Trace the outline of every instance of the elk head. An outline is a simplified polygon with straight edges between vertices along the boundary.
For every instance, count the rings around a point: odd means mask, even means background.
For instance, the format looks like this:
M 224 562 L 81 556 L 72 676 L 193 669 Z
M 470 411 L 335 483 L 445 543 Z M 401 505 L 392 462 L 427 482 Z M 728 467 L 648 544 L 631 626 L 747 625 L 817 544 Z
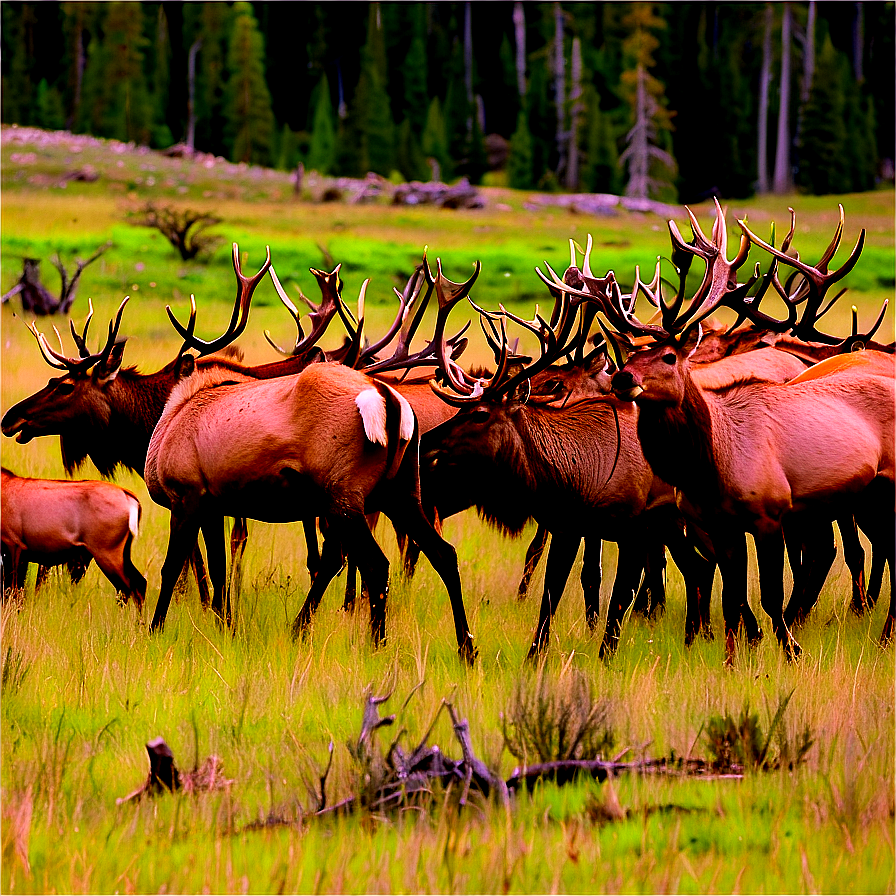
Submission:
M 619 369 L 613 378 L 613 389 L 621 398 L 671 405 L 681 402 L 686 384 L 685 369 L 701 340 L 701 322 L 720 306 L 731 308 L 738 315 L 732 331 L 745 320 L 772 334 L 792 333 L 802 340 L 837 346 L 841 350 L 850 350 L 868 341 L 881 323 L 887 302 L 869 333 L 860 334 L 855 316 L 852 335 L 844 339 L 821 332 L 817 323 L 843 293 L 826 302 L 826 291 L 853 269 L 864 244 L 864 229 L 844 265 L 830 272 L 827 268 L 839 245 L 843 228 L 843 206 L 836 234 L 817 265 L 811 266 L 788 254 L 795 230 L 795 218 L 791 209 L 791 227 L 779 250 L 755 236 L 743 221 L 738 221 L 741 232 L 739 249 L 732 261 L 727 258 L 728 238 L 724 213 L 716 200 L 716 217 L 710 239 L 704 234 L 694 215 L 688 210 L 693 238 L 689 243 L 683 239 L 674 221 L 668 222 L 673 247 L 672 260 L 679 277 L 679 287 L 672 301 L 665 301 L 658 272 L 651 284 L 643 284 L 637 272 L 632 293 L 623 296 L 611 272 L 600 282 L 586 272 L 579 276 L 585 289 L 576 294 L 588 295 L 610 327 L 606 334 Z M 773 256 L 766 274 L 760 275 L 759 263 L 745 283 L 737 280 L 737 271 L 744 265 L 753 244 Z M 694 256 L 704 260 L 705 268 L 701 284 L 685 305 L 687 271 Z M 658 311 L 661 323 L 642 323 L 633 313 L 638 294 L 643 294 Z M 777 318 L 759 309 L 760 303 L 770 289 L 778 295 L 787 313 Z M 794 267 L 794 272 L 783 285 L 778 274 L 779 263 Z M 634 349 L 639 346 L 625 361 L 623 348 Z
M 26 443 L 39 436 L 50 434 L 63 434 L 73 426 L 80 428 L 86 424 L 103 425 L 108 423 L 111 411 L 106 396 L 120 372 L 126 340 L 117 338 L 122 316 L 129 298 L 125 298 L 110 324 L 106 342 L 98 352 L 92 353 L 87 349 L 88 330 L 94 312 L 91 301 L 87 318 L 80 335 L 71 321 L 71 332 L 79 353 L 77 357 L 65 356 L 59 331 L 54 326 L 60 350 L 54 350 L 33 322 L 28 326 L 37 341 L 44 360 L 53 368 L 64 373 L 49 380 L 47 386 L 10 408 L 0 423 L 4 435 L 16 438 L 19 443 Z M 66 468 L 71 469 L 83 460 L 83 456 L 73 461 L 72 467 L 66 460 Z

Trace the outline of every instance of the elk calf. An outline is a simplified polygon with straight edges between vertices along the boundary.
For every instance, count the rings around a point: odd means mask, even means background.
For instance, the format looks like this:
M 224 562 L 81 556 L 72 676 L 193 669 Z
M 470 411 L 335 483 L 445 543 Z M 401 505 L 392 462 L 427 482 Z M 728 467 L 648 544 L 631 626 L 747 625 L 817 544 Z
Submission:
M 12 588 L 23 588 L 29 561 L 51 566 L 93 559 L 126 601 L 133 597 L 142 611 L 147 581 L 133 564 L 130 555 L 132 541 L 137 534 L 142 505 L 131 492 L 110 483 L 92 480 L 74 481 L 37 479 L 20 477 L 2 468 L 2 544 L 4 564 L 4 595 Z

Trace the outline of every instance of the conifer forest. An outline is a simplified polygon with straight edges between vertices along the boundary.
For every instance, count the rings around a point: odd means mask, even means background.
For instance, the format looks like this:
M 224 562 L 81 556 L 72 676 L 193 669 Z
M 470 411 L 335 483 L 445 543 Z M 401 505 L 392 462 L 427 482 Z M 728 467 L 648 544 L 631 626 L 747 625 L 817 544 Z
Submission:
M 355 177 L 371 172 L 406 181 L 458 180 L 531 189 L 614 193 L 666 201 L 695 202 L 714 194 L 733 198 L 794 190 L 818 194 L 866 191 L 894 176 L 894 6 L 893 2 L 759 3 L 348 3 L 4 2 L 2 6 L 2 122 L 66 130 L 162 148 L 178 143 L 237 162 Z

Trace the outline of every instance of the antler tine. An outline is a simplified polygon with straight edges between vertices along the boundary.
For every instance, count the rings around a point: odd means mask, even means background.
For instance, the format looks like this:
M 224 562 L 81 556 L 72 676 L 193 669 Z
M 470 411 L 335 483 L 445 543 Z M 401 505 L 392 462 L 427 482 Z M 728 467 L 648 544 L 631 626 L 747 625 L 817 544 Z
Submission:
M 105 346 L 94 358 L 102 363 L 106 362 L 116 342 L 124 310 L 128 302 L 130 297 L 126 296 L 120 305 L 115 318 L 110 322 L 108 336 Z M 84 361 L 91 360 L 95 356 L 91 356 Z
M 80 336 L 77 332 L 73 320 L 70 319 L 70 327 L 73 339 L 79 351 L 80 357 L 83 359 L 91 355 L 86 344 L 88 328 L 94 313 L 94 309 L 92 303 L 92 298 L 88 298 L 89 308 L 89 312 L 85 321 L 83 330 Z M 61 338 L 60 340 L 60 348 L 61 346 Z
M 237 280 L 237 292 L 230 322 L 224 334 L 211 341 L 200 340 L 194 336 L 195 320 L 195 300 L 191 295 L 191 317 L 187 328 L 178 322 L 168 305 L 166 310 L 175 329 L 184 339 L 181 354 L 188 348 L 196 349 L 201 357 L 220 350 L 234 341 L 245 329 L 248 320 L 252 296 L 255 289 L 272 265 L 270 246 L 266 247 L 266 259 L 258 273 L 251 277 L 244 276 L 240 269 L 238 244 L 234 242 L 232 252 L 233 267 Z
M 37 330 L 35 320 L 26 325 L 36 340 L 44 360 L 53 368 L 73 372 L 79 367 L 79 362 L 56 352 L 49 346 L 44 335 Z
M 437 273 L 434 278 L 425 253 L 421 268 L 427 284 L 427 292 L 421 305 L 410 324 L 403 331 L 397 348 L 392 358 L 367 367 L 364 371 L 375 372 L 391 369 L 436 364 L 443 366 L 450 382 L 462 391 L 472 388 L 465 378 L 466 374 L 453 362 L 451 355 L 459 354 L 458 346 L 466 325 L 452 340 L 446 340 L 445 333 L 448 316 L 457 303 L 468 296 L 481 271 L 481 262 L 477 260 L 471 277 L 465 283 L 457 283 L 446 278 L 442 272 L 441 260 L 437 258 Z M 419 324 L 419 319 L 434 289 L 439 305 L 433 337 L 424 349 L 412 355 L 408 355 L 408 344 Z
M 269 273 L 273 284 L 282 304 L 286 307 L 294 319 L 297 329 L 296 346 L 299 345 L 304 337 L 304 332 L 300 322 L 301 312 L 291 300 L 280 282 L 272 264 L 269 269 Z M 288 357 L 293 355 L 293 350 L 286 350 L 277 345 L 272 339 L 268 330 L 264 330 L 264 335 L 268 342 L 281 354 Z M 305 301 L 310 304 L 308 299 L 304 297 L 300 289 L 300 294 Z
M 365 300 L 366 292 L 370 279 L 368 278 L 363 281 L 359 294 L 358 303 L 358 321 L 357 326 L 351 333 L 348 347 L 345 356 L 341 362 L 348 367 L 357 367 L 361 360 L 362 354 L 363 329 L 365 317 Z
M 397 288 L 392 288 L 399 300 L 399 308 L 396 316 L 386 334 L 378 342 L 364 350 L 359 358 L 361 363 L 374 358 L 378 352 L 387 346 L 401 329 L 404 335 L 404 325 L 409 322 L 410 313 L 419 295 L 423 282 L 422 265 L 418 265 L 401 293 Z M 416 329 L 416 325 L 411 330 L 409 325 L 409 337 L 404 343 L 405 350 Z M 419 326 L 420 314 L 415 318 Z

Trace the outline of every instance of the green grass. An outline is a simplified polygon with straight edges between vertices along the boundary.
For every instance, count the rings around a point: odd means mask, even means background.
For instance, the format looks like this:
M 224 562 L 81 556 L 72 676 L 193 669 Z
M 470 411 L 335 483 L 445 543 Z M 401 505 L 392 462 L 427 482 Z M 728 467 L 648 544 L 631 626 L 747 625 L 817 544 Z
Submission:
M 515 601 L 526 541 L 507 541 L 469 513 L 447 520 L 446 536 L 458 549 L 466 606 L 481 661 L 469 672 L 456 659 L 449 602 L 440 581 L 425 561 L 410 583 L 393 574 L 384 648 L 372 650 L 363 608 L 354 617 L 340 611 L 343 576 L 327 591 L 307 642 L 292 643 L 288 629 L 308 586 L 300 527 L 252 524 L 236 635 L 222 632 L 192 592 L 172 604 L 165 630 L 152 638 L 133 607 L 120 608 L 95 565 L 78 587 L 56 574 L 38 596 L 32 590 L 0 612 L 3 892 L 892 892 L 894 888 L 894 653 L 877 648 L 887 593 L 873 614 L 856 620 L 848 611 L 849 578 L 839 557 L 816 610 L 799 636 L 805 655 L 788 666 L 770 634 L 753 652 L 742 646 L 734 670 L 723 669 L 724 645 L 718 640 L 683 649 L 684 590 L 671 566 L 668 612 L 653 625 L 629 618 L 614 662 L 603 665 L 585 624 L 576 566 L 556 618 L 544 673 L 555 681 L 583 673 L 608 706 L 617 749 L 640 755 L 708 755 L 704 727 L 712 716 L 754 709 L 767 729 L 781 699 L 793 691 L 783 722 L 792 736 L 808 725 L 816 742 L 796 772 L 751 773 L 742 781 L 628 777 L 561 788 L 546 784 L 516 800 L 508 813 L 479 801 L 462 813 L 440 801 L 429 815 L 339 819 L 252 830 L 246 827 L 273 814 L 297 820 L 312 803 L 304 781 L 316 781 L 335 742 L 329 800 L 349 795 L 355 774 L 346 744 L 358 736 L 366 688 L 395 694 L 383 710 L 397 713 L 414 687 L 423 682 L 399 720 L 411 742 L 423 733 L 443 697 L 468 719 L 477 755 L 507 776 L 516 762 L 503 747 L 500 722 L 520 681 L 534 676 L 523 660 L 537 618 L 537 600 Z M 185 204 L 206 204 L 226 220 L 217 230 L 249 254 L 243 268 L 256 270 L 269 243 L 282 281 L 296 281 L 313 297 L 309 267 L 323 264 L 318 242 L 345 263 L 346 296 L 356 295 L 363 277 L 371 276 L 371 334 L 383 329 L 393 310 L 390 292 L 428 244 L 453 279 L 463 279 L 479 257 L 484 270 L 474 298 L 487 307 L 514 300 L 525 316 L 549 300 L 531 270 L 544 259 L 562 271 L 568 238 L 595 232 L 603 266 L 628 271 L 669 250 L 664 221 L 633 215 L 587 220 L 556 211 L 526 212 L 522 195 L 496 189 L 497 207 L 463 213 L 297 203 L 273 179 L 214 181 L 205 170 L 183 173 L 167 190 Z M 121 223 L 127 192 L 149 199 L 142 165 L 184 164 L 98 150 L 89 158 L 105 175 L 96 183 L 44 188 L 26 178 L 72 161 L 41 149 L 23 177 L 9 156 L 27 148 L 2 146 L 2 289 L 13 285 L 23 253 L 43 258 L 46 280 L 55 285 L 50 255 L 85 255 L 107 238 L 115 244 L 84 276 L 74 313 L 81 320 L 90 294 L 96 307 L 95 340 L 125 293 L 133 295 L 122 328 L 131 337 L 124 360 L 151 371 L 170 359 L 180 345 L 163 311 L 169 301 L 184 320 L 191 291 L 200 303 L 199 333 L 212 336 L 227 323 L 234 286 L 226 244 L 207 264 L 181 264 L 159 236 Z M 882 192 L 851 197 L 782 197 L 743 204 L 756 228 L 787 224 L 786 205 L 797 208 L 801 254 L 816 260 L 834 231 L 837 199 L 844 203 L 849 246 L 862 225 L 870 234 L 849 295 L 869 317 L 893 288 L 893 194 Z M 228 791 L 117 806 L 148 774 L 144 743 L 161 734 L 184 770 L 216 753 L 233 784 Z M 39 389 L 52 372 L 8 304 L 2 309 L 2 408 Z M 139 477 L 118 480 L 141 496 L 145 517 L 133 558 L 149 580 L 148 610 L 154 606 L 167 539 L 167 514 L 151 502 Z M 252 362 L 274 358 L 261 333 L 291 342 L 293 326 L 265 282 L 242 343 Z M 58 441 L 42 438 L 24 446 L 3 440 L 3 463 L 20 474 L 62 477 Z M 452 756 L 460 753 L 444 717 L 431 738 Z M 606 823 L 597 807 L 611 800 L 610 786 L 626 816 Z M 392 529 L 384 522 L 376 535 L 397 567 Z M 615 549 L 607 546 L 605 579 L 611 583 Z M 489 352 L 477 341 L 470 356 L 485 360 Z

